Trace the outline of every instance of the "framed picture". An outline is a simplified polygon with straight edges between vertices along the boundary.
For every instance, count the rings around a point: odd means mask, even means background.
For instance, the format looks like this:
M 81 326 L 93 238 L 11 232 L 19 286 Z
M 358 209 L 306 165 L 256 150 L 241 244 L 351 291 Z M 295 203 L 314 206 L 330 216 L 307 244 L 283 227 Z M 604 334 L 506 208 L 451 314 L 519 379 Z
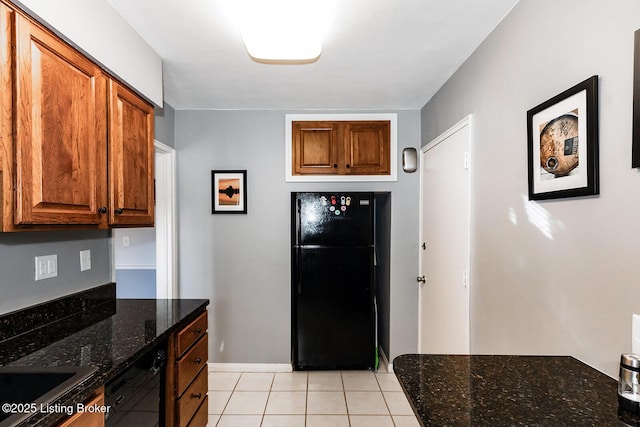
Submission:
M 528 140 L 528 186 L 529 200 L 536 200 L 595 195 L 599 194 L 598 129 L 598 76 L 593 76 L 588 79 L 535 107 L 527 112 Z
M 247 195 L 246 170 L 211 170 L 212 186 L 212 214 L 227 213 L 232 213 L 247 214 Z
M 640 167 L 640 29 L 635 32 L 634 53 L 633 103 L 633 128 L 632 141 L 632 168 L 636 168 Z

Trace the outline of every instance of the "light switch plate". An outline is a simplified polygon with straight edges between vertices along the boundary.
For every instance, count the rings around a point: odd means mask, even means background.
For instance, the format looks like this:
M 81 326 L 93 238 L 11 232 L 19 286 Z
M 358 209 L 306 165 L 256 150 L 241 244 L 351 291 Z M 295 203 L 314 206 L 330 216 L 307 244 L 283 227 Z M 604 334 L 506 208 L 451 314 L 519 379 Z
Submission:
M 91 255 L 90 250 L 82 250 L 84 251 L 80 251 L 80 271 L 86 271 L 91 269 Z
M 35 257 L 35 279 L 36 281 L 49 278 L 57 277 L 58 273 L 57 266 L 57 255 L 56 254 L 52 255 L 41 256 Z

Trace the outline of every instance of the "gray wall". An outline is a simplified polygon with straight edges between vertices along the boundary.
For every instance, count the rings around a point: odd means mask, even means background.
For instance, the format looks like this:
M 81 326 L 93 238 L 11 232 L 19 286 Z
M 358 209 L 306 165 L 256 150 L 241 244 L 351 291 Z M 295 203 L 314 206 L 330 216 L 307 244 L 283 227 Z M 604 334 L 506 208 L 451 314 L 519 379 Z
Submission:
M 111 281 L 110 261 L 108 231 L 71 231 L 0 233 L 0 294 L 0 315 L 65 295 L 107 283 Z M 58 254 L 58 277 L 35 281 L 35 256 L 47 255 Z M 80 250 L 91 250 L 91 270 L 80 272 Z
M 168 146 L 175 148 L 175 111 L 171 105 L 164 103 L 163 108 L 155 107 L 154 112 L 154 134 L 155 140 L 159 141 Z
M 391 247 L 390 334 L 389 357 L 417 350 L 417 288 L 415 278 L 417 271 L 418 209 L 418 175 L 399 172 L 397 183 L 343 183 L 329 184 L 285 183 L 285 114 L 302 111 L 180 111 L 176 113 L 176 148 L 178 152 L 180 284 L 180 295 L 184 298 L 211 298 L 209 359 L 213 362 L 257 363 L 290 363 L 290 192 L 326 189 L 388 191 L 392 192 Z M 214 169 L 246 169 L 248 174 L 248 215 L 211 215 L 210 172 Z M 398 111 L 399 149 L 409 146 L 420 147 L 420 111 Z
M 110 282 L 112 278 L 111 271 L 111 231 L 105 230 L 90 231 L 86 230 L 63 231 L 0 233 L 0 297 L 0 314 L 6 313 L 79 291 Z M 165 104 L 162 110 L 156 108 L 156 118 L 155 123 L 156 139 L 170 146 L 174 146 L 174 131 L 175 113 L 171 105 Z M 35 272 L 35 256 L 57 254 L 59 273 L 58 277 L 35 282 L 34 278 Z M 92 270 L 80 273 L 79 252 L 86 249 L 91 249 Z M 150 272 L 141 273 L 147 278 Z M 125 295 L 132 295 L 123 290 Z M 151 291 L 149 287 L 145 295 Z M 126 274 L 120 278 L 127 278 Z
M 422 139 L 425 144 L 469 113 L 474 113 L 473 160 L 471 314 L 471 351 L 476 353 L 541 354 L 570 354 L 615 377 L 620 353 L 631 351 L 631 314 L 640 312 L 639 246 L 640 226 L 640 172 L 631 169 L 633 34 L 640 26 L 640 2 L 633 0 L 604 1 L 600 0 L 520 0 L 517 6 L 422 110 Z M 527 144 L 526 111 L 594 74 L 600 75 L 600 163 L 601 193 L 598 197 L 536 202 L 527 201 Z
M 113 264 L 115 270 L 117 287 L 115 295 L 119 298 L 156 298 L 156 229 L 152 227 L 136 227 L 134 228 L 122 228 L 112 230 Z M 124 246 L 123 239 L 128 239 L 128 246 Z

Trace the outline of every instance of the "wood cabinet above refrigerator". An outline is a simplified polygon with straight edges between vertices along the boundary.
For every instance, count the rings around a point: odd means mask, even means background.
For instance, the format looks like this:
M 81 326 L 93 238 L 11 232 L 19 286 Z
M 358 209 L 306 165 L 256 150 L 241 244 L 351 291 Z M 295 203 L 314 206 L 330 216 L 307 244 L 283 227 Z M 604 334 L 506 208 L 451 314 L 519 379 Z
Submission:
M 315 115 L 295 114 L 286 116 L 287 150 L 287 168 L 286 175 L 287 181 L 395 181 L 397 177 L 396 167 L 397 151 L 397 135 L 396 114 L 341 114 Z

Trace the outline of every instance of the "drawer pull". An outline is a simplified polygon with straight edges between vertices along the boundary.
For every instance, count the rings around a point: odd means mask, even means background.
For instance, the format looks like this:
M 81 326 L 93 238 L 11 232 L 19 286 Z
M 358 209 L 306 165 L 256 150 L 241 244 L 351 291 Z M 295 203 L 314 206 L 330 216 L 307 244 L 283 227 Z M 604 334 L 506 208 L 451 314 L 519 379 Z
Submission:
M 197 393 L 192 393 L 192 398 L 200 399 L 202 398 L 202 394 L 200 391 L 199 393 L 195 394 Z
M 202 359 L 200 358 L 196 358 L 194 361 L 195 364 L 200 364 L 202 361 Z
M 196 328 L 194 331 L 195 334 L 200 334 L 202 331 L 202 329 L 200 328 Z

